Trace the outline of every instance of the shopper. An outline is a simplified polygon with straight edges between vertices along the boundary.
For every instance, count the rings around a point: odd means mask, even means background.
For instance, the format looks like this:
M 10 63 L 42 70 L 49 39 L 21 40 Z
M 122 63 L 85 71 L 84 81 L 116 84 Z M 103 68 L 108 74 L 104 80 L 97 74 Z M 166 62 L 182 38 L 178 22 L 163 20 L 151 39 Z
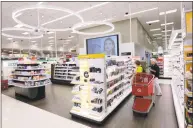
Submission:
M 143 66 L 142 68 L 141 64 L 139 60 L 137 60 L 135 61 L 136 67 L 136 73 L 142 73 L 143 71 Z
M 150 71 L 152 75 L 153 74 L 155 77 L 154 82 L 157 93 L 156 95 L 158 96 L 162 96 L 162 92 L 160 87 L 158 81 L 160 70 L 158 64 L 157 66 L 157 62 L 155 58 L 152 58 L 151 61 Z

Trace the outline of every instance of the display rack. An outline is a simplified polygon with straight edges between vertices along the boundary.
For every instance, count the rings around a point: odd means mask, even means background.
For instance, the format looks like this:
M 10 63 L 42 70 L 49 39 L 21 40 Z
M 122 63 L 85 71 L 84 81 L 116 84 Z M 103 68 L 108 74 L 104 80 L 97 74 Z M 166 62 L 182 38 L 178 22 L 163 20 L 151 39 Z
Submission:
M 158 57 L 157 60 L 157 65 L 159 66 L 160 72 L 160 76 L 163 76 L 164 74 L 164 58 L 162 57 Z
M 67 62 L 64 64 L 53 64 L 52 66 L 51 75 L 51 79 L 52 83 L 61 84 L 70 84 L 75 75 L 75 73 L 73 72 L 75 72 L 79 69 L 75 63 L 71 62 Z
M 171 73 L 173 72 L 172 67 L 172 56 L 170 55 L 164 55 L 164 73 L 163 78 L 171 79 L 173 74 Z
M 17 68 L 13 71 L 11 76 L 10 77 L 8 84 L 11 85 L 15 86 L 15 93 L 16 97 L 19 96 L 23 96 L 28 98 L 29 99 L 33 100 L 37 100 L 41 99 L 45 97 L 45 86 L 51 84 L 51 82 L 47 76 L 47 74 L 45 74 L 46 68 L 41 65 L 37 63 L 18 63 L 17 66 Z
M 79 57 L 80 69 L 80 73 L 74 79 L 71 83 L 78 84 L 73 87 L 72 93 L 74 94 L 72 101 L 73 106 L 70 112 L 72 116 L 76 116 L 82 118 L 98 123 L 102 123 L 105 119 L 131 92 L 132 86 L 131 88 L 131 83 L 134 70 L 132 60 L 130 57 L 105 57 L 104 54 L 92 54 L 90 55 L 80 55 Z

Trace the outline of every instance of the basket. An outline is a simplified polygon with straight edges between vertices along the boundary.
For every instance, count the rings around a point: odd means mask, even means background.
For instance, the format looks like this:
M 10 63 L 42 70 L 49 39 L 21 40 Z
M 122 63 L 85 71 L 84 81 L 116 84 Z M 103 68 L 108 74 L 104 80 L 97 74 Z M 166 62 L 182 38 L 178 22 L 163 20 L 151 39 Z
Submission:
M 135 74 L 135 75 L 133 79 L 132 90 L 132 94 L 136 96 L 152 96 L 153 94 L 153 89 L 154 79 L 154 75 L 145 73 L 139 73 Z

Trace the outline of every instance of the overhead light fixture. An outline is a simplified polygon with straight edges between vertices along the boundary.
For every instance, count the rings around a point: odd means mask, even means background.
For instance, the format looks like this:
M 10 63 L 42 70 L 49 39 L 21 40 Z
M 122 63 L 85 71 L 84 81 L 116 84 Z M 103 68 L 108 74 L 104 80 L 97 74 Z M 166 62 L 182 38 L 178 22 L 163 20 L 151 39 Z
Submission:
M 162 24 L 161 25 L 161 26 L 170 25 L 174 24 L 174 22 L 168 22 L 170 23 Z
M 54 40 L 50 40 L 47 42 L 54 42 Z
M 162 35 L 163 37 L 167 36 L 171 36 L 169 35 Z
M 161 20 L 156 20 L 152 21 L 147 21 L 146 24 L 156 23 L 160 21 Z
M 163 34 L 153 34 L 153 36 L 158 36 Z
M 18 24 L 13 27 L 20 28 L 24 26 L 22 24 Z
M 153 8 L 141 11 L 135 12 L 124 16 L 126 16 L 134 15 L 138 14 L 150 11 L 157 10 L 158 8 L 159 7 L 154 7 L 156 8 Z
M 47 32 L 47 34 L 53 34 L 55 32 Z
M 158 28 L 154 29 L 150 29 L 150 31 L 157 31 L 161 30 L 161 28 Z
M 15 16 L 16 17 L 18 17 L 22 15 L 22 13 L 20 13 Z
M 63 23 L 63 21 L 60 22 Z
M 70 40 L 64 40 L 67 41 L 72 41 Z
M 161 15 L 173 13 L 177 12 L 177 9 L 173 9 L 175 10 L 171 10 L 164 12 L 160 12 L 159 15 Z
M 53 39 L 55 37 L 50 36 L 52 37 L 48 37 L 48 39 Z
M 25 32 L 21 34 L 25 35 L 28 35 L 30 33 L 27 32 Z
M 33 42 L 37 42 L 35 41 L 30 41 Z
M 166 31 L 161 31 L 164 32 L 171 32 L 173 30 L 168 30 Z
M 158 37 L 155 39 L 162 39 L 162 37 Z
M 45 15 L 40 16 L 43 18 L 44 16 Z
M 38 5 L 40 5 L 44 2 L 38 2 Z
M 7 38 L 7 40 L 12 40 L 14 38 Z

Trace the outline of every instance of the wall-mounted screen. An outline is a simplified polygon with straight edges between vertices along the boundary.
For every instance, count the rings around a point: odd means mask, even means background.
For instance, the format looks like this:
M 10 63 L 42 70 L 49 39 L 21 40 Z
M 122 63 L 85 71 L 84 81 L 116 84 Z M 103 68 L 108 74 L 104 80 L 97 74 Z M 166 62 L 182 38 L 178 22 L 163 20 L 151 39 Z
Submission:
M 96 54 L 103 53 L 109 56 L 112 55 L 117 55 L 118 57 L 119 53 L 119 49 L 118 51 L 119 47 L 118 49 L 119 40 L 118 35 L 110 35 L 108 36 L 100 37 L 87 39 L 86 42 L 87 54 Z

